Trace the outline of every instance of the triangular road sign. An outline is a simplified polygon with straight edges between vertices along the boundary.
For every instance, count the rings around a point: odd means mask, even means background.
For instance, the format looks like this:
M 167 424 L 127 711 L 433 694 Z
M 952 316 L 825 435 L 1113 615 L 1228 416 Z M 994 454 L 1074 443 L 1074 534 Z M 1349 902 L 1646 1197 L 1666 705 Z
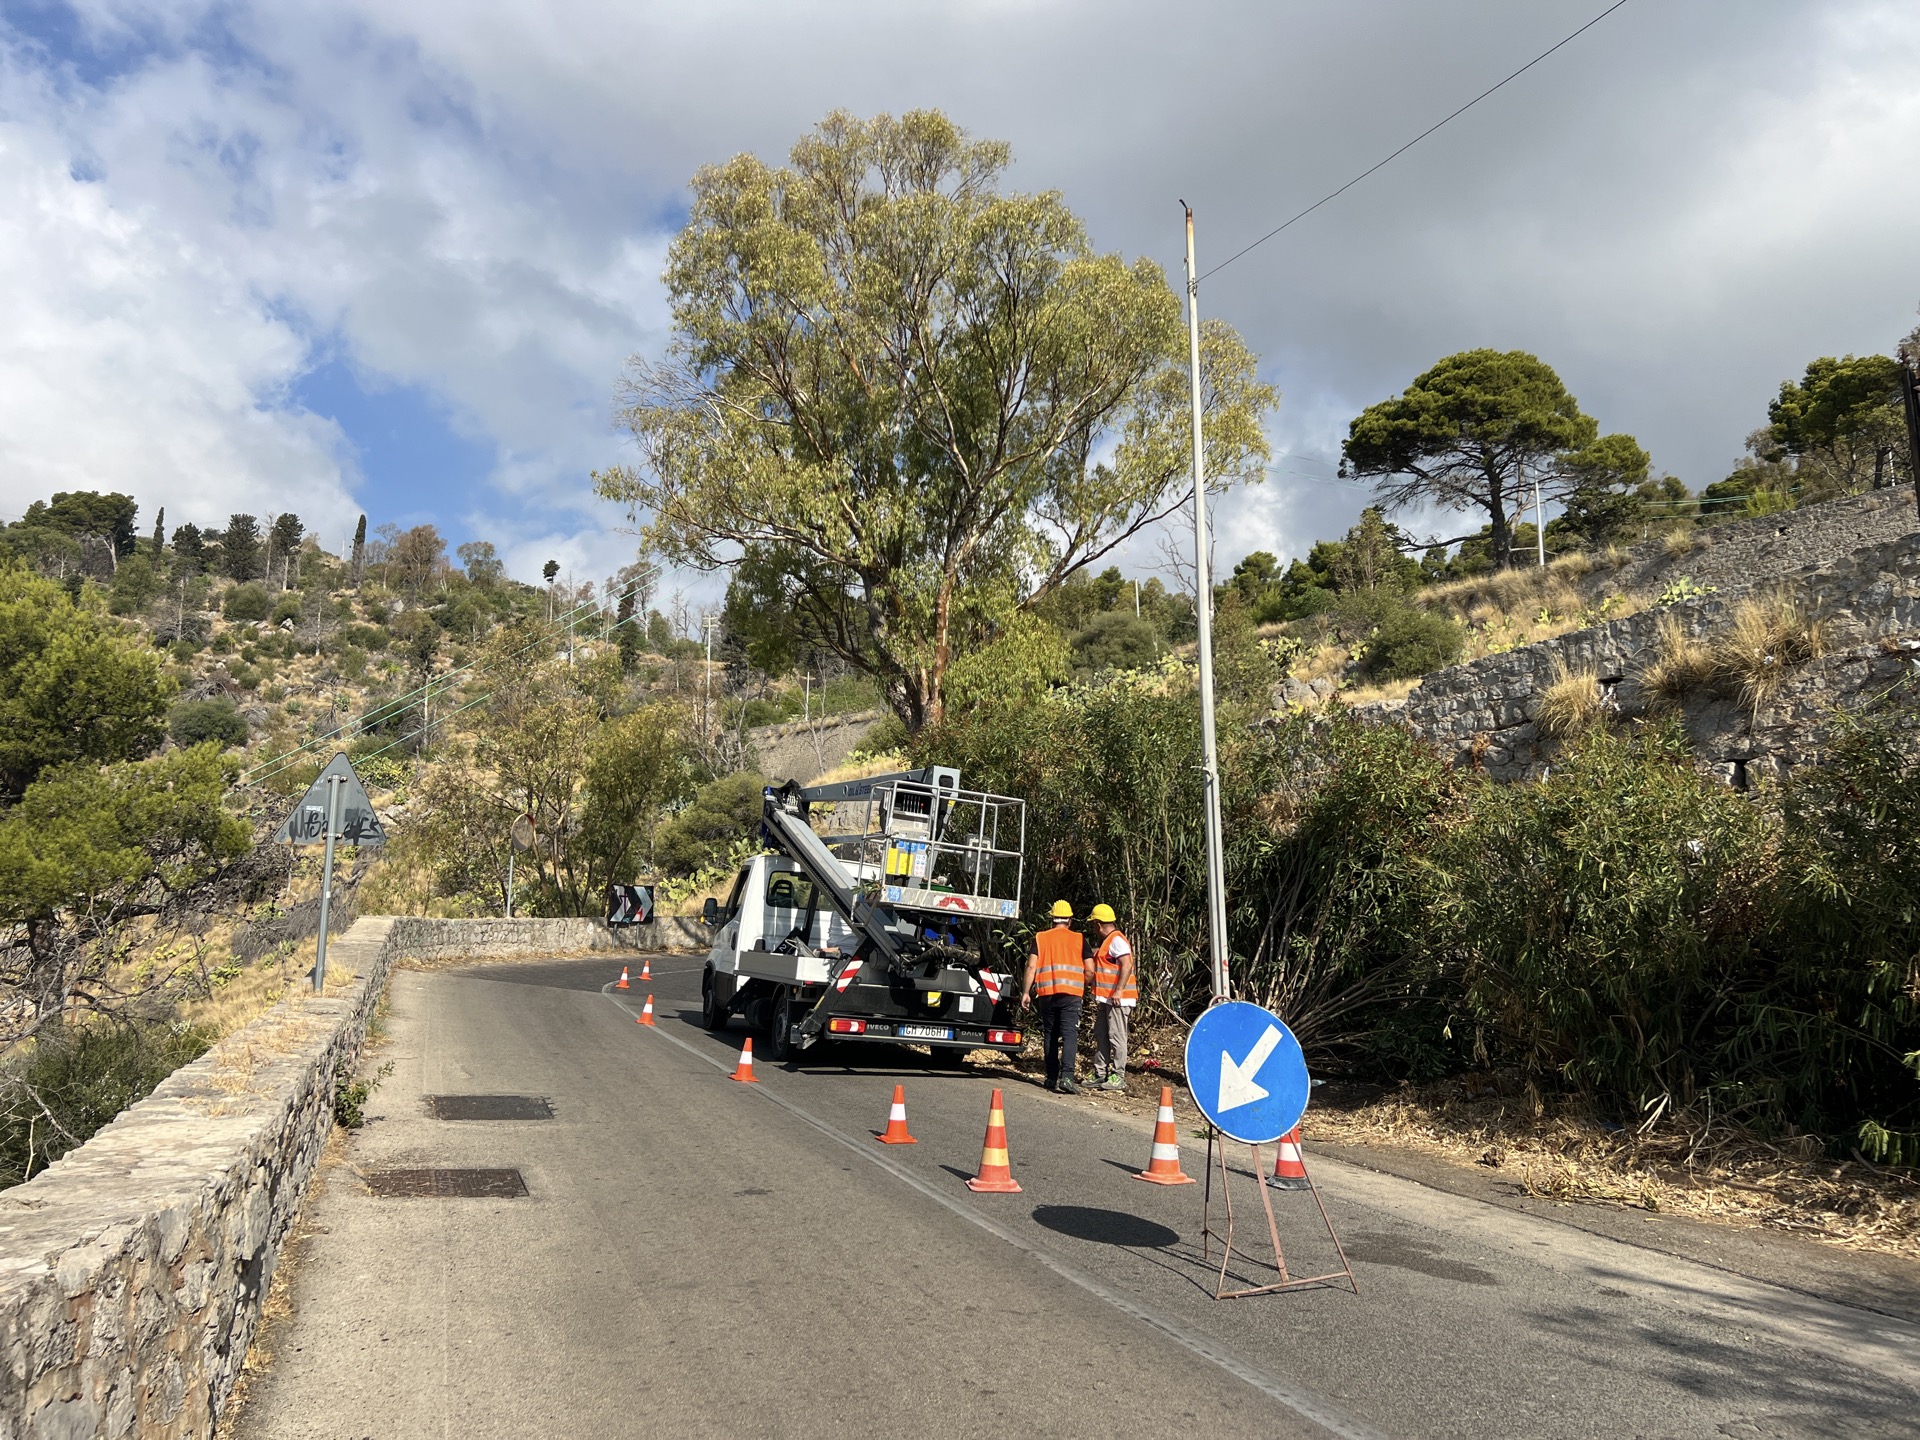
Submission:
M 331 790 L 339 789 L 337 842 L 368 847 L 384 843 L 385 835 L 367 793 L 345 754 L 337 754 L 320 774 L 273 837 L 275 842 L 307 845 L 325 843 Z

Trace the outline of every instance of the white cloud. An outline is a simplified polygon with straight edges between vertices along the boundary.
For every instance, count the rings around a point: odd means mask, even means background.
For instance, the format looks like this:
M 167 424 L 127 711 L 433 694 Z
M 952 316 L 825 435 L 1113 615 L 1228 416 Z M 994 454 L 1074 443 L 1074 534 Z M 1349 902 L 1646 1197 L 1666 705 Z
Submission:
M 524 576 L 550 555 L 601 576 L 628 557 L 619 517 L 590 499 L 585 474 L 623 453 L 606 420 L 621 358 L 664 342 L 663 250 L 693 168 L 748 147 L 774 158 L 826 111 L 942 106 L 976 131 L 1013 141 L 1021 186 L 1062 188 L 1102 245 L 1179 266 L 1179 195 L 1199 208 L 1203 268 L 1348 177 L 1593 13 L 1590 1 L 1199 4 L 1179 16 L 1141 3 L 838 5 L 579 3 L 557 9 L 498 0 L 347 6 L 90 3 L 91 33 L 147 49 L 118 76 L 92 82 L 14 44 L 0 125 L 0 262 L 23 281 L 0 304 L 0 498 L 15 505 L 54 488 L 112 483 L 184 511 L 297 506 L 337 529 L 349 506 L 411 508 L 364 493 L 338 435 L 286 401 L 317 341 L 364 372 L 441 396 L 456 430 L 495 448 L 494 474 L 446 520 L 493 536 Z M 1206 282 L 1202 305 L 1246 332 L 1284 394 L 1276 448 L 1332 456 L 1349 417 L 1447 352 L 1479 344 L 1532 349 L 1556 365 L 1604 427 L 1629 430 L 1690 483 L 1718 479 L 1777 383 L 1817 354 L 1887 348 L 1910 322 L 1916 201 L 1899 180 L 1920 162 L 1920 104 L 1907 80 L 1920 58 L 1920 19 L 1908 5 L 1847 0 L 1817 7 L 1755 0 L 1738 8 L 1632 5 L 1324 211 Z M 1365 497 L 1283 472 L 1223 507 L 1222 560 L 1256 547 L 1296 553 L 1346 525 Z

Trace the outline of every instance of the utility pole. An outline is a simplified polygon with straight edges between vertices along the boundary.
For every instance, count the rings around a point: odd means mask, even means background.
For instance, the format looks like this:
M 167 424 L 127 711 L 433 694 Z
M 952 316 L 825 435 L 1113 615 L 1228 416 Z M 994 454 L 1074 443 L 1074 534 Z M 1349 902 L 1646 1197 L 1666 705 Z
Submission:
M 1186 269 L 1189 322 L 1193 492 L 1195 531 L 1195 601 L 1201 713 L 1203 782 L 1207 849 L 1209 936 L 1213 1000 L 1218 1003 L 1230 998 L 1226 922 L 1222 819 L 1218 771 L 1211 638 L 1211 586 L 1208 561 L 1209 543 L 1206 511 L 1200 357 L 1200 327 L 1197 305 L 1198 283 L 1195 261 L 1193 210 L 1182 201 L 1186 224 Z
M 1539 476 L 1536 471 L 1533 482 L 1536 516 L 1536 534 L 1538 549 L 1538 564 L 1544 569 L 1546 562 L 1544 542 L 1544 524 Z
M 1920 382 L 1916 381 L 1912 363 L 1903 355 L 1899 365 L 1905 416 L 1908 433 L 1910 462 L 1915 482 L 1917 508 L 1920 508 Z
M 709 614 L 702 616 L 702 627 L 704 632 L 705 648 L 704 690 L 703 711 L 703 737 L 710 737 L 711 729 L 711 688 L 712 642 L 713 628 L 718 620 L 717 616 Z

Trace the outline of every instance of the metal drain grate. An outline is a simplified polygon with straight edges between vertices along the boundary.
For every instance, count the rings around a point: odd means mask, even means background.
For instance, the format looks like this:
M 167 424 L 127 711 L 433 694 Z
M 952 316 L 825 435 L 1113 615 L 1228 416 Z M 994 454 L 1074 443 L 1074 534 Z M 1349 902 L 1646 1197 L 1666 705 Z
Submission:
M 518 1169 L 425 1169 L 397 1169 L 368 1172 L 362 1176 L 373 1195 L 386 1198 L 520 1198 L 529 1193 Z
M 433 1095 L 426 1097 L 430 1113 L 441 1120 L 543 1120 L 552 1118 L 553 1113 L 547 1100 L 541 1097 L 516 1095 Z

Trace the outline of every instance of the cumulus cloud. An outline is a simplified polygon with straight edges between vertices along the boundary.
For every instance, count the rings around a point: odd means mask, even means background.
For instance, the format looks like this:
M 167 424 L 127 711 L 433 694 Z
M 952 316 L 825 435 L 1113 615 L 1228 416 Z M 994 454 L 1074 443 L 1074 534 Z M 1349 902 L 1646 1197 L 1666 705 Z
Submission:
M 589 494 L 586 473 L 621 453 L 606 417 L 621 358 L 664 344 L 667 320 L 657 275 L 694 167 L 747 148 L 774 159 L 826 111 L 942 106 L 975 131 L 1015 143 L 1018 185 L 1062 190 L 1103 246 L 1180 267 L 1179 197 L 1197 205 L 1204 270 L 1593 15 L 1599 0 L 1201 4 L 1174 15 L 1146 3 L 685 5 L 584 0 L 557 10 L 501 0 L 255 6 L 87 1 L 79 28 L 91 67 L 16 34 L 7 47 L 0 227 L 18 321 L 0 335 L 0 430 L 7 500 L 108 479 L 172 507 L 277 508 L 400 512 L 403 497 L 370 494 L 341 435 L 294 401 L 297 378 L 321 353 L 344 355 L 369 384 L 415 385 L 442 401 L 448 424 L 495 455 L 490 473 L 442 524 L 495 538 L 523 575 L 548 558 L 600 575 L 629 558 L 632 540 Z M 1349 524 L 1365 493 L 1325 482 L 1348 418 L 1446 353 L 1478 344 L 1534 350 L 1555 365 L 1604 427 L 1636 433 L 1662 465 L 1697 485 L 1720 478 L 1778 382 L 1818 354 L 1888 349 L 1920 296 L 1908 257 L 1920 200 L 1898 181 L 1920 161 L 1920 101 L 1906 79 L 1920 59 L 1920 14 L 1891 0 L 1752 1 L 1737 8 L 1635 3 L 1312 219 L 1204 281 L 1202 307 L 1242 328 L 1282 391 L 1275 476 L 1227 502 L 1223 561 L 1256 547 L 1294 553 Z

